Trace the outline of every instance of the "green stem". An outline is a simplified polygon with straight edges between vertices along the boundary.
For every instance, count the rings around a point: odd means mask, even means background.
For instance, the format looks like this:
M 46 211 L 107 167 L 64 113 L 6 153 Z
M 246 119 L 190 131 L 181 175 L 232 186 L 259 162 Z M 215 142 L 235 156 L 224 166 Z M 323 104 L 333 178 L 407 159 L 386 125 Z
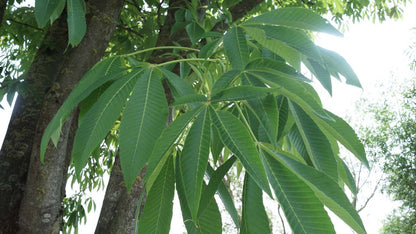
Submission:
M 189 59 L 182 59 L 174 60 L 163 63 L 157 65 L 155 65 L 159 67 L 164 66 L 170 64 L 182 62 L 186 62 L 199 61 L 203 61 L 216 62 L 220 60 L 218 59 L 210 59 L 196 58 L 193 58 Z
M 173 46 L 163 46 L 159 47 L 155 47 L 149 48 L 142 50 L 127 54 L 121 56 L 124 57 L 130 56 L 134 55 L 150 51 L 162 49 L 172 49 L 187 50 L 192 51 L 199 52 L 199 50 L 194 48 L 187 47 Z

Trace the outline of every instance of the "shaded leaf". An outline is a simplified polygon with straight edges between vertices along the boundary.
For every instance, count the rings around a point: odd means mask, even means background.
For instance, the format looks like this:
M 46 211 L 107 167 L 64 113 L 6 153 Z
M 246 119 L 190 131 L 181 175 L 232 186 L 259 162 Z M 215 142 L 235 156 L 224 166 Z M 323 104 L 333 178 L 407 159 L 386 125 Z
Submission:
M 337 165 L 336 159 L 330 143 L 327 137 L 320 129 L 306 112 L 304 112 L 296 103 L 289 102 L 289 105 L 296 122 L 297 128 L 299 132 L 302 137 L 305 147 L 312 162 L 317 169 L 325 173 L 331 177 L 336 181 L 338 180 L 338 176 Z
M 87 28 L 85 16 L 86 12 L 86 8 L 84 0 L 67 0 L 67 19 L 68 25 L 69 43 L 73 46 L 75 46 L 79 44 L 84 36 L 86 32 L 86 28 Z
M 364 226 L 357 212 L 353 207 L 346 196 L 343 191 L 336 182 L 325 174 L 313 168 L 303 164 L 282 153 L 275 152 L 268 148 L 263 146 L 267 153 L 280 162 L 302 180 L 314 191 L 316 196 L 320 199 L 323 204 L 327 207 L 358 233 L 366 233 Z
M 210 114 L 211 120 L 220 133 L 221 138 L 223 142 L 240 160 L 247 171 L 253 178 L 256 182 L 266 193 L 271 194 L 265 171 L 260 156 L 250 135 L 246 127 L 233 115 L 227 111 L 215 111 L 211 106 L 210 110 Z
M 173 207 L 174 187 L 174 174 L 173 159 L 171 158 L 167 160 L 155 182 L 150 191 L 147 195 L 145 205 L 139 220 L 138 233 L 169 233 L 172 216 Z
M 200 113 L 194 122 L 186 138 L 185 142 L 179 162 L 182 174 L 182 181 L 185 194 L 191 214 L 191 215 L 195 221 L 197 217 L 199 204 L 200 203 L 203 179 L 208 163 L 210 132 L 210 123 L 207 111 L 205 107 Z
M 224 47 L 226 54 L 230 61 L 231 65 L 234 70 L 241 70 L 245 67 L 249 60 L 249 50 L 243 29 L 239 27 L 233 27 L 228 30 L 223 39 Z
M 294 234 L 295 233 L 335 233 L 333 225 L 321 201 L 315 196 L 313 191 L 300 179 L 275 158 L 265 153 L 264 158 L 269 179 L 276 196 L 284 212 L 286 218 Z
M 65 122 L 68 116 L 72 111 L 83 99 L 87 97 L 96 89 L 109 81 L 122 77 L 126 69 L 121 66 L 122 62 L 122 58 L 115 56 L 97 63 L 81 80 L 75 87 L 60 108 L 43 133 L 40 150 L 41 152 L 41 161 L 43 162 L 44 153 L 51 137 L 55 147 L 57 144 L 63 123 Z
M 160 135 L 167 121 L 168 109 L 163 87 L 157 75 L 152 69 L 148 69 L 139 79 L 136 84 L 123 113 L 123 115 L 120 126 L 120 159 L 122 171 L 126 182 L 127 188 L 130 189 L 133 182 L 150 157 L 155 142 Z
M 261 189 L 257 185 L 254 180 L 253 181 L 249 175 L 250 174 L 246 174 L 244 180 L 243 194 L 242 207 L 242 211 L 241 232 L 239 232 L 243 234 L 258 233 L 271 233 L 268 216 L 267 216 L 265 208 L 263 204 L 263 193 Z
M 113 83 L 101 96 L 97 102 L 84 117 L 75 135 L 73 151 L 72 152 L 72 156 L 75 166 L 76 173 L 79 174 L 87 162 L 89 156 L 94 149 L 99 146 L 103 139 L 109 131 L 118 117 L 135 83 L 141 74 L 141 69 L 130 73 L 125 77 Z

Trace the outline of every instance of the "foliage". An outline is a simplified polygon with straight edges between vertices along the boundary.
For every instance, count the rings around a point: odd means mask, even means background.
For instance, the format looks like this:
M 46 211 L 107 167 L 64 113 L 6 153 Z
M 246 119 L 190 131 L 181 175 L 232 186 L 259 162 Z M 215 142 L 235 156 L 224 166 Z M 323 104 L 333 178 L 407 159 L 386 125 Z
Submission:
M 35 20 L 33 7 L 25 6 L 23 7 L 9 7 L 9 10 L 5 12 L 3 24 L 1 25 L 0 36 L 0 78 L 1 82 L 0 87 L 0 100 L 2 100 L 5 96 L 10 106 L 16 93 L 22 95 L 33 94 L 30 85 L 26 84 L 23 79 L 28 69 L 37 50 L 41 40 L 44 35 L 44 30 L 36 27 L 33 23 Z
M 384 184 L 383 191 L 391 195 L 393 200 L 399 201 L 402 203 L 401 207 L 388 216 L 383 225 L 382 233 L 414 233 L 415 230 L 416 220 L 414 215 L 416 211 L 416 186 L 415 182 L 416 172 L 415 168 L 416 162 L 416 140 L 415 136 L 416 128 L 416 120 L 415 115 L 416 107 L 415 103 L 416 93 L 416 84 L 413 79 L 401 86 L 396 81 L 394 90 L 389 86 L 388 91 L 383 91 L 383 99 L 372 103 L 366 99 L 361 102 L 360 106 L 365 112 L 366 120 L 364 120 L 367 126 L 361 126 L 359 135 L 362 136 L 369 157 L 374 163 L 375 167 L 379 167 L 383 173 L 383 180 Z
M 222 179 L 234 162 L 235 157 L 246 173 L 244 183 L 241 231 L 248 234 L 254 230 L 269 230 L 267 212 L 260 212 L 262 191 L 279 202 L 293 231 L 297 233 L 322 232 L 335 232 L 324 206 L 331 210 L 359 233 L 365 233 L 365 229 L 357 213 L 349 202 L 342 189 L 344 183 L 351 186 L 352 182 L 344 176 L 349 168 L 337 166 L 343 162 L 338 156 L 337 140 L 367 165 L 364 149 L 351 127 L 338 117 L 323 109 L 319 97 L 310 84 L 310 80 L 300 73 L 300 64 L 305 63 L 327 90 L 331 93 L 331 75 L 338 79 L 343 76 L 347 83 L 360 87 L 360 83 L 351 68 L 340 55 L 316 46 L 307 35 L 308 30 L 342 35 L 319 15 L 303 8 L 282 8 L 265 13 L 234 25 L 224 34 L 210 32 L 212 25 L 204 25 L 196 21 L 198 12 L 189 5 L 190 10 L 185 10 L 185 23 L 176 27 L 184 28 L 193 47 L 174 46 L 151 49 L 174 49 L 175 56 L 187 51 L 185 57 L 155 64 L 145 62 L 138 56 L 151 50 L 147 49 L 124 55 L 114 55 L 100 62 L 84 76 L 55 116 L 44 133 L 41 146 L 42 156 L 50 139 L 56 144 L 63 123 L 68 115 L 79 102 L 92 103 L 80 120 L 80 126 L 75 137 L 73 156 L 76 175 L 80 173 L 94 149 L 100 145 L 110 129 L 119 131 L 118 144 L 123 175 L 129 189 L 143 166 L 148 165 L 145 178 L 148 195 L 139 226 L 159 228 L 156 224 L 160 225 L 170 223 L 173 182 L 178 193 L 185 225 L 189 233 L 216 233 L 222 230 L 221 216 L 214 194 L 218 192 L 233 220 L 237 220 L 234 204 L 228 191 L 221 190 Z M 172 73 L 173 65 L 179 63 L 181 68 L 178 74 Z M 173 103 L 164 95 L 170 92 L 173 97 Z M 221 164 L 219 158 L 231 158 Z M 207 172 L 211 174 L 209 180 L 204 179 Z M 170 108 L 173 121 L 168 121 Z M 100 90 L 98 100 L 94 90 Z M 168 232 L 167 228 L 154 231 Z M 252 216 L 253 212 L 262 214 Z

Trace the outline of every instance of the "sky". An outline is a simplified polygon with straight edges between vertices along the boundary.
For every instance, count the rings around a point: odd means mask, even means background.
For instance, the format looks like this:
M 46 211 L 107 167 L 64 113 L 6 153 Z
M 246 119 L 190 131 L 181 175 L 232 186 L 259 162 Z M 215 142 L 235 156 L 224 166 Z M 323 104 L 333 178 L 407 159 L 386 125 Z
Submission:
M 333 82 L 333 96 L 331 97 L 322 89 L 318 86 L 315 86 L 318 90 L 323 101 L 324 107 L 342 117 L 355 115 L 354 110 L 355 101 L 362 97 L 376 98 L 379 93 L 377 86 L 381 83 L 393 79 L 391 74 L 395 74 L 394 79 L 401 79 L 408 76 L 408 59 L 405 53 L 406 48 L 410 45 L 411 39 L 415 38 L 410 29 L 416 26 L 416 4 L 409 4 L 404 11 L 403 18 L 397 21 L 389 20 L 381 24 L 366 21 L 355 24 L 349 24 L 348 30 L 344 32 L 344 37 L 340 38 L 328 35 L 318 35 L 316 43 L 325 48 L 336 51 L 346 59 L 355 71 L 360 79 L 363 89 L 352 87 L 336 81 Z M 367 208 L 360 214 L 369 234 L 377 233 L 382 224 L 383 219 L 399 203 L 394 203 L 385 195 L 381 194 L 377 194 L 370 202 Z M 3 103 L 4 110 L 0 110 L 0 142 L 2 142 L 6 131 L 11 112 L 7 104 Z M 335 226 L 338 233 L 352 233 L 350 229 L 339 220 L 334 219 Z M 181 222 L 180 211 L 174 214 L 174 222 Z M 93 231 L 94 224 L 90 227 Z M 92 218 L 91 220 L 99 217 Z

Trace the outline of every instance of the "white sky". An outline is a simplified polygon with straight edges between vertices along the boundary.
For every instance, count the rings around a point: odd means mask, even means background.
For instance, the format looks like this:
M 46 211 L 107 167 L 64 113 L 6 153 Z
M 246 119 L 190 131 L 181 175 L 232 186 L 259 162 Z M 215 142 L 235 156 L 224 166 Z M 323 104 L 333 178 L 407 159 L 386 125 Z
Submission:
M 333 94 L 332 99 L 323 91 L 320 92 L 325 107 L 340 116 L 353 115 L 354 107 L 354 102 L 361 97 L 373 97 L 377 94 L 376 85 L 384 81 L 391 79 L 392 72 L 396 74 L 401 74 L 395 78 L 400 80 L 400 75 L 406 76 L 408 69 L 408 59 L 404 53 L 405 49 L 409 46 L 412 36 L 410 29 L 416 26 L 416 4 L 412 4 L 407 6 L 402 20 L 394 21 L 390 20 L 382 24 L 369 22 L 363 22 L 356 24 L 350 24 L 348 31 L 344 33 L 344 38 L 339 38 L 326 35 L 319 35 L 317 42 L 322 47 L 333 50 L 344 56 L 349 63 L 353 68 L 359 77 L 363 87 L 363 90 L 334 81 Z M 377 233 L 382 224 L 381 221 L 396 205 L 390 201 L 385 195 L 377 194 L 361 214 L 361 216 L 369 234 Z M 6 110 L 0 110 L 0 142 L 2 142 L 5 134 L 10 116 L 10 109 L 7 104 L 3 102 L 3 106 Z M 335 221 L 335 225 L 338 233 L 352 233 L 348 227 L 344 225 L 339 221 Z M 174 223 L 181 222 L 180 212 L 174 212 Z M 83 233 L 90 233 L 90 231 L 82 232 Z

